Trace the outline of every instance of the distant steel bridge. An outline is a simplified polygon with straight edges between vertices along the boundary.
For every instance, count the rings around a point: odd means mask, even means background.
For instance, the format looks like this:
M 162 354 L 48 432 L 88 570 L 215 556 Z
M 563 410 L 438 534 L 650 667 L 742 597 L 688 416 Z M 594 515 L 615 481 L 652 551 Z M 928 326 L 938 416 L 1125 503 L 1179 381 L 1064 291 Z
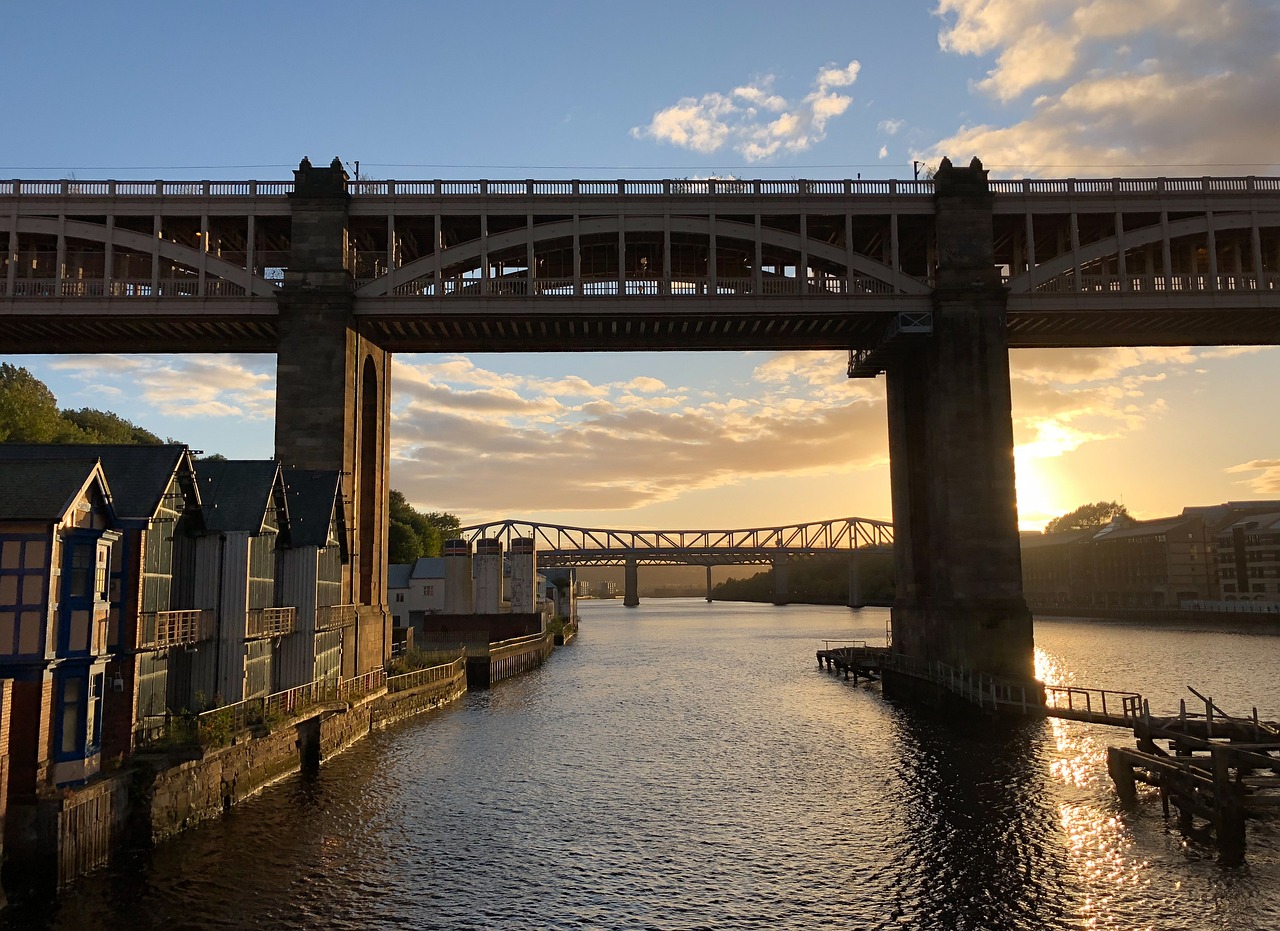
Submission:
M 482 538 L 500 539 L 507 551 L 515 539 L 534 539 L 539 566 L 599 566 L 624 565 L 632 561 L 639 565 L 685 565 L 704 566 L 750 564 L 772 564 L 781 557 L 875 550 L 890 553 L 893 545 L 893 528 L 891 522 L 850 517 L 792 525 L 730 530 L 632 530 L 576 527 L 510 519 L 467 526 L 462 529 L 463 538 L 473 543 Z

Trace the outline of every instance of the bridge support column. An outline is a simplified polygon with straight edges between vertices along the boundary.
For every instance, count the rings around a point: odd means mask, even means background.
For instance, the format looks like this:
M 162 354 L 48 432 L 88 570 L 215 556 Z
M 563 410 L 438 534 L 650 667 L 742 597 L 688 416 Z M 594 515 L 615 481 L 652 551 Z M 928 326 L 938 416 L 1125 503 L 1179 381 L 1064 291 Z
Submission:
M 315 169 L 305 160 L 295 175 L 295 191 L 289 195 L 292 218 L 292 248 L 283 286 L 279 291 L 279 342 L 277 356 L 276 453 L 281 464 L 301 468 L 341 472 L 343 497 L 348 503 L 346 521 L 352 532 L 351 562 L 343 571 L 343 598 L 359 607 L 356 629 L 344 632 L 343 675 L 355 675 L 383 666 L 391 651 L 391 616 L 386 604 L 386 556 L 389 450 L 389 353 L 358 334 L 354 316 L 353 278 L 347 266 L 347 176 L 336 159 L 329 168 Z
M 860 554 L 856 550 L 851 553 L 849 569 L 849 583 L 848 606 L 852 608 L 859 609 L 865 606 L 865 602 L 863 598 L 861 582 L 861 565 Z
M 892 615 L 894 648 L 911 656 L 1016 680 L 1032 679 L 1034 666 L 1031 616 L 1023 597 L 1017 520 L 1004 290 L 995 267 L 992 233 L 992 201 L 986 173 L 976 159 L 970 167 L 958 170 L 945 161 L 936 176 L 938 279 L 934 295 L 934 334 L 921 346 L 904 352 L 889 365 L 887 383 L 897 593 Z
M 709 604 L 713 602 L 713 591 L 712 570 L 712 566 L 706 566 L 706 600 Z
M 638 586 L 638 569 L 636 557 L 630 555 L 626 560 L 624 571 L 624 607 L 635 607 L 639 605 Z
M 774 558 L 772 563 L 773 593 L 772 604 L 777 605 L 785 605 L 790 603 L 789 586 L 789 571 L 788 556 L 782 555 Z

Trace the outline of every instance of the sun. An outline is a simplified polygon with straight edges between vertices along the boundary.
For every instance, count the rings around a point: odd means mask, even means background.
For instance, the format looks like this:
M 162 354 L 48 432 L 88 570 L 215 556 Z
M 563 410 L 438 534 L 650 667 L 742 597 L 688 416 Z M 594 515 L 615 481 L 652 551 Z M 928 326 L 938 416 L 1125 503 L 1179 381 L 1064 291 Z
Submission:
M 1017 511 L 1020 530 L 1041 530 L 1048 521 L 1063 511 L 1057 489 L 1039 467 L 1037 458 L 1017 450 L 1015 455 Z

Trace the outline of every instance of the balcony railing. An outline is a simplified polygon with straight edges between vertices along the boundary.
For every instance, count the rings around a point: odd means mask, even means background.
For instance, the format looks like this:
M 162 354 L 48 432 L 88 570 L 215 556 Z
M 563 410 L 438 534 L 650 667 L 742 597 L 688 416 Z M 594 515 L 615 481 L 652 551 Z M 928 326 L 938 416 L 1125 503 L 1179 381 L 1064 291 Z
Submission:
M 316 630 L 319 631 L 354 626 L 357 619 L 357 610 L 355 604 L 340 604 L 336 605 L 321 606 L 316 609 Z
M 247 615 L 246 639 L 253 639 L 286 635 L 296 631 L 296 607 L 274 607 L 250 609 Z
M 142 649 L 158 649 L 195 643 L 213 638 L 214 632 L 214 612 L 210 609 L 190 609 L 155 612 L 143 612 L 139 616 L 138 646 Z

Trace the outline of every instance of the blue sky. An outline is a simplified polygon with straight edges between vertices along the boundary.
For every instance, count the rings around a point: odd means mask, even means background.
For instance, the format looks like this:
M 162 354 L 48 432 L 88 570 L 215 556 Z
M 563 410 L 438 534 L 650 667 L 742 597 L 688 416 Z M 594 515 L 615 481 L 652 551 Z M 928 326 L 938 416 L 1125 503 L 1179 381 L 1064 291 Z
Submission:
M 792 7 L 766 3 L 310 4 L 13 3 L 5 6 L 6 62 L 20 125 L 0 145 L 0 177 L 283 179 L 303 155 L 325 162 L 335 155 L 374 178 L 911 177 L 913 160 L 980 155 L 996 177 L 1275 174 L 1280 154 L 1275 88 L 1280 85 L 1280 10 L 1274 0 L 849 0 Z M 755 526 L 846 515 L 890 517 L 882 382 L 848 382 L 840 354 L 720 354 L 397 356 L 393 482 L 421 506 L 473 518 L 523 516 L 609 526 Z M 1159 516 L 1189 504 L 1280 493 L 1275 349 L 1016 351 L 1013 356 L 1021 518 L 1027 527 L 1088 500 L 1122 498 L 1138 515 Z M 273 362 L 269 357 L 9 357 L 47 380 L 64 406 L 107 408 L 199 448 L 247 458 L 271 455 Z

